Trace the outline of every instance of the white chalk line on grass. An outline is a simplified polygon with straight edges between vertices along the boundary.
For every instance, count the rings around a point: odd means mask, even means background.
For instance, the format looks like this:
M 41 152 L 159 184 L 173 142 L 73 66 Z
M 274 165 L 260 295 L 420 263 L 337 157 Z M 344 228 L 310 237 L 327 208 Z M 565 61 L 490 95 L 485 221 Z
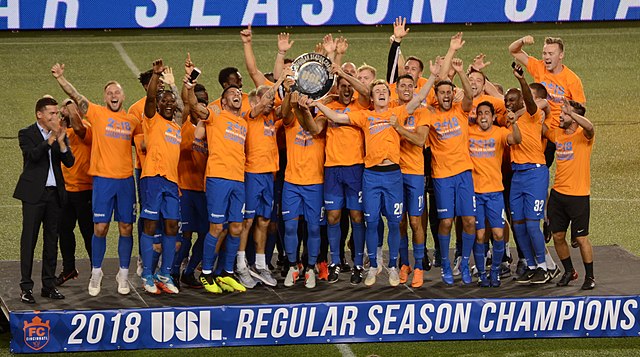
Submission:
M 120 55 L 122 59 L 132 72 L 134 75 L 134 77 L 138 77 L 138 76 L 140 72 L 136 65 L 135 64 L 129 56 L 124 48 L 120 42 L 112 42 L 112 44 L 116 49 Z
M 70 40 L 41 42 L 33 41 L 11 42 L 0 42 L 0 45 L 35 45 L 39 46 L 46 45 L 60 45 L 61 43 L 69 45 L 106 44 L 114 44 L 147 43 L 193 43 L 240 42 L 239 36 L 233 39 L 229 38 L 203 39 L 185 39 L 191 35 L 187 34 L 174 39 L 169 38 L 154 40 L 148 37 L 162 37 L 159 35 L 146 35 L 136 36 L 141 40 L 126 40 L 115 42 L 111 40 L 76 41 Z M 560 31 L 563 37 L 570 37 L 574 36 L 581 37 L 604 36 L 635 35 L 639 33 L 635 31 L 609 32 L 589 32 L 586 30 L 579 32 L 564 32 Z M 465 38 L 482 39 L 492 39 L 499 38 L 518 39 L 512 34 L 497 34 L 493 35 L 481 34 L 476 34 L 469 31 L 465 34 Z M 381 40 L 388 41 L 390 33 L 386 34 L 381 33 L 370 36 L 352 36 L 348 37 L 348 41 L 362 41 Z M 295 34 L 295 29 L 292 29 L 293 40 L 301 42 L 318 42 L 320 39 L 320 34 Z M 435 35 L 412 33 L 410 39 L 431 39 L 435 40 L 446 39 L 450 39 L 451 35 Z M 274 33 L 270 38 L 254 38 L 252 42 L 276 42 Z M 340 36 L 341 32 L 335 31 L 326 31 Z M 212 35 L 193 35 L 197 37 L 202 36 L 214 36 Z M 224 34 L 219 36 L 236 36 Z
M 345 344 L 335 344 L 336 347 L 340 352 L 343 357 L 355 357 L 355 355 L 351 349 L 350 349 L 349 345 Z

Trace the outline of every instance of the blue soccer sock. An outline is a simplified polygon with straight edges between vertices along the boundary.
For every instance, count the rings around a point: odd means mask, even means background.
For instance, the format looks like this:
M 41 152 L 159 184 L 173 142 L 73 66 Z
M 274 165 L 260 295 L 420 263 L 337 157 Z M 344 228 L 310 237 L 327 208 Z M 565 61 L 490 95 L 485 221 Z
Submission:
M 377 222 L 376 228 L 377 226 L 377 232 L 378 238 L 377 247 L 382 247 L 384 243 L 384 222 L 380 216 L 380 218 Z
M 462 234 L 462 258 L 468 260 L 470 257 L 472 253 L 474 245 L 475 239 L 475 238 L 474 234 L 470 234 L 463 231 Z
M 188 254 L 189 249 L 186 249 L 186 242 L 191 240 L 187 238 L 180 235 L 176 237 L 176 247 L 179 242 L 181 244 L 175 253 L 171 269 L 171 274 L 174 275 L 180 274 L 180 267 L 182 262 L 184 258 L 185 253 Z M 163 244 L 164 246 L 164 241 Z
M 363 262 L 365 239 L 365 232 L 364 225 L 361 221 L 361 223 L 352 222 L 352 238 L 354 241 L 354 247 L 355 251 L 354 260 L 354 264 L 361 267 L 363 266 Z
M 153 267 L 152 269 L 154 252 L 153 247 L 153 237 L 142 232 L 140 242 L 140 247 L 141 255 L 143 266 L 143 271 L 142 276 L 144 277 L 153 274 Z
M 229 233 L 226 240 L 225 245 L 226 250 L 225 255 L 224 270 L 228 273 L 233 273 L 234 269 L 235 258 L 240 244 L 240 236 L 233 236 Z
M 202 270 L 204 274 L 211 274 L 212 272 L 214 263 L 217 257 L 216 246 L 217 246 L 218 238 L 213 236 L 209 233 L 207 233 L 204 240 L 203 245 Z
M 166 276 L 170 274 L 176 252 L 175 248 L 177 236 L 170 236 L 165 234 L 163 235 L 162 244 L 163 247 L 162 252 L 162 265 L 159 270 L 162 275 Z
M 341 265 L 340 252 L 341 228 L 340 221 L 335 224 L 327 224 L 327 234 L 329 243 L 331 258 L 331 264 Z
M 542 265 L 546 269 L 546 255 L 544 235 L 543 234 L 540 227 L 540 221 L 538 220 L 533 221 L 527 220 L 525 224 L 531 243 L 536 261 L 535 261 L 539 266 Z
M 106 237 L 99 237 L 94 234 L 92 237 L 92 256 L 93 268 L 101 268 L 104 258 L 106 250 Z
M 294 219 L 285 221 L 285 234 L 284 238 L 285 248 L 286 254 L 290 264 L 295 265 L 297 261 L 298 240 L 298 236 L 297 234 L 299 221 Z
M 414 243 L 413 246 L 414 266 L 415 269 L 418 269 L 423 270 L 423 262 L 425 251 L 425 244 L 423 243 L 419 243 L 421 244 Z
M 397 261 L 399 253 L 400 237 L 399 222 L 388 220 L 387 225 L 388 223 L 388 236 L 389 256 L 389 260 L 388 267 L 397 267 Z
M 158 264 L 162 253 L 157 251 L 154 248 L 152 255 L 152 261 L 151 270 L 152 274 L 156 272 L 158 269 Z
M 527 267 L 531 268 L 535 267 L 535 261 L 532 244 L 528 234 L 526 225 L 522 223 L 514 223 L 512 226 L 518 246 L 527 262 Z
M 485 243 L 481 243 L 475 242 L 473 247 L 473 251 L 475 263 L 477 269 L 480 274 L 484 274 L 485 272 L 485 248 L 486 244 Z
M 404 234 L 400 236 L 399 252 L 401 264 L 409 266 L 410 265 L 409 258 L 409 245 L 408 236 Z
M 449 254 L 450 239 L 450 235 L 446 235 L 438 234 L 438 238 L 441 254 L 441 260 L 442 266 L 449 265 L 450 265 Z
M 502 262 L 503 256 L 505 252 L 505 244 L 504 240 L 494 240 L 493 244 L 492 263 L 492 270 L 495 270 L 499 269 Z
M 312 267 L 316 264 L 318 257 L 320 249 L 321 240 L 320 233 L 320 228 L 319 224 L 313 223 L 315 224 L 307 223 L 308 234 L 307 243 L 307 254 L 308 266 Z M 336 248 L 336 253 L 338 256 L 338 263 L 339 261 L 339 245 L 337 250 Z M 338 236 L 338 246 L 339 244 L 340 236 Z M 332 257 L 333 255 L 333 249 L 332 251 Z
M 198 264 L 202 261 L 204 245 L 204 241 L 207 233 L 198 233 L 198 237 L 195 242 L 192 246 L 190 259 L 189 260 L 187 266 L 184 271 L 184 274 L 187 275 L 193 274 Z
M 368 258 L 369 256 L 370 266 L 377 269 L 377 249 L 379 236 L 378 235 L 378 227 L 379 221 L 377 220 L 375 221 L 367 222 L 366 229 L 365 238 Z
M 132 236 L 119 236 L 118 247 L 118 252 L 120 268 L 129 269 L 130 264 L 133 245 L 133 240 Z

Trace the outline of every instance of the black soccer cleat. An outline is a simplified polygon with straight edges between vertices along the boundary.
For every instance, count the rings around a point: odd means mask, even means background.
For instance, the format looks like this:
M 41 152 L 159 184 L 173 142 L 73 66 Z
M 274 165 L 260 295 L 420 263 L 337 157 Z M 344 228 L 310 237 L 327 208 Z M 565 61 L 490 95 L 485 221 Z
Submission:
M 581 287 L 582 290 L 591 290 L 595 288 L 596 284 L 595 279 L 592 277 L 586 277 L 584 282 L 582 286 Z
M 540 267 L 538 267 L 535 271 L 535 272 L 531 278 L 530 281 L 531 284 L 544 284 L 549 281 L 550 276 L 546 270 Z
M 336 283 L 339 279 L 339 275 L 341 271 L 341 269 L 340 265 L 334 264 L 333 264 L 329 267 L 328 282 L 331 283 Z
M 356 285 L 360 284 L 363 280 L 364 271 L 364 267 L 357 266 L 353 268 L 350 280 L 351 285 Z
M 549 277 L 548 281 L 550 282 L 551 281 L 557 277 L 562 273 L 561 269 L 556 265 L 555 269 L 553 270 L 548 270 L 547 272 L 549 276 Z
M 564 273 L 560 279 L 560 280 L 555 284 L 560 287 L 567 286 L 571 281 L 576 280 L 577 280 L 578 276 L 578 273 L 574 270 L 570 271 L 568 271 Z
M 521 275 L 515 278 L 516 283 L 525 285 L 526 284 L 530 284 L 531 280 L 534 275 L 536 271 L 536 270 L 526 268 L 524 271 Z
M 61 272 L 57 278 L 56 276 L 54 283 L 56 286 L 60 286 L 64 284 L 67 281 L 73 279 L 77 279 L 79 272 L 75 269 L 69 272 Z

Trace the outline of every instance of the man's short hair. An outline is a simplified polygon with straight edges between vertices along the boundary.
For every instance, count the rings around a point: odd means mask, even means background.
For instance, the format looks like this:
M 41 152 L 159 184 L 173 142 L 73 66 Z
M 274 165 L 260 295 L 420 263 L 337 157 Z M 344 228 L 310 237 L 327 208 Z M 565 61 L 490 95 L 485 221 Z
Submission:
M 109 86 L 114 85 L 114 84 L 119 86 L 121 87 L 120 83 L 114 80 L 110 80 L 112 81 L 108 81 L 105 85 L 103 89 L 104 90 L 106 90 Z
M 420 58 L 414 56 L 410 56 L 406 59 L 405 64 L 405 66 L 407 62 L 411 60 L 416 61 L 419 63 L 420 71 L 422 72 L 424 69 L 424 64 Z
M 548 95 L 548 93 L 546 88 L 543 84 L 536 82 L 534 82 L 529 84 L 530 89 L 531 89 L 535 96 L 539 98 L 546 99 Z
M 373 75 L 375 79 L 377 72 L 377 71 L 374 67 L 365 63 L 362 63 L 364 64 L 357 68 L 357 73 L 358 73 L 364 70 L 369 70 Z
M 38 112 L 42 112 L 46 106 L 57 106 L 58 102 L 53 98 L 49 97 L 44 97 L 39 99 L 36 103 L 35 110 L 36 114 Z
M 71 98 L 65 98 L 62 102 L 62 106 L 66 106 L 74 102 L 73 101 Z
M 272 87 L 265 85 L 260 85 L 260 86 L 256 88 L 256 94 L 260 97 L 266 93 Z
M 568 100 L 569 104 L 573 109 L 574 112 L 579 115 L 584 116 L 586 112 L 586 108 L 580 103 L 572 100 Z
M 228 82 L 229 77 L 233 74 L 235 74 L 239 73 L 239 70 L 235 67 L 226 67 L 220 70 L 218 80 L 221 86 L 223 86 L 223 83 Z
M 486 84 L 487 79 L 486 75 L 483 72 L 476 69 L 472 67 L 471 67 L 468 72 L 467 76 L 469 76 L 473 73 L 477 73 L 481 75 L 483 79 L 483 80 Z
M 558 37 L 546 37 L 544 41 L 545 44 L 548 45 L 552 44 L 556 44 L 558 45 L 561 52 L 565 51 L 564 50 L 564 44 L 562 39 Z
M 207 91 L 205 86 L 199 83 L 196 83 L 194 87 L 194 93 L 197 92 L 205 92 Z
M 206 107 L 208 104 L 208 102 L 203 98 L 197 98 L 197 103 L 200 103 L 205 105 Z
M 157 92 L 156 98 L 158 102 L 159 102 L 166 93 L 170 94 L 175 98 L 177 99 L 176 95 L 170 90 L 161 90 Z
M 250 101 L 256 98 L 258 94 L 257 91 L 257 89 L 253 89 L 248 93 L 248 97 L 249 101 Z
M 150 70 L 143 72 L 140 73 L 138 79 L 141 84 L 141 85 L 146 86 L 148 85 L 153 74 L 153 70 L 151 68 Z
M 283 61 L 283 62 L 285 65 L 288 64 L 293 63 L 293 59 L 289 58 L 285 58 Z
M 264 74 L 265 78 L 271 82 L 275 83 L 276 81 L 273 72 L 267 72 L 265 73 Z
M 414 82 L 414 81 L 413 77 L 409 74 L 406 74 L 399 76 L 396 81 L 397 84 L 399 84 L 400 80 L 403 79 L 408 79 Z
M 442 80 L 437 82 L 434 87 L 434 92 L 435 90 L 436 94 L 440 86 L 444 85 L 448 85 L 452 87 L 453 90 L 456 87 L 454 83 L 451 81 L 447 79 L 446 80 Z
M 223 90 L 220 97 L 222 99 L 227 91 L 234 88 L 239 90 L 240 92 L 241 90 L 239 86 L 233 84 L 223 89 Z
M 373 88 L 378 85 L 384 85 L 387 89 L 390 95 L 391 92 L 388 83 L 383 79 L 376 79 L 372 81 L 369 86 L 369 93 L 372 94 Z
M 492 103 L 488 101 L 484 101 L 480 103 L 479 103 L 476 108 L 476 112 L 482 106 L 486 106 L 490 109 L 492 116 L 495 115 L 495 109 Z

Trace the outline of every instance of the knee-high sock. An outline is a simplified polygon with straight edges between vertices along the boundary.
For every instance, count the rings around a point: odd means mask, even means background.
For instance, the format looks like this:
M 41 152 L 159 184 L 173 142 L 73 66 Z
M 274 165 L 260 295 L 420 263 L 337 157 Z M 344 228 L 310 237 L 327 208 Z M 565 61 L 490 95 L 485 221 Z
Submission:
M 225 259 L 224 270 L 228 273 L 233 273 L 234 264 L 236 255 L 240 244 L 240 236 L 233 236 L 229 234 L 226 240 L 225 245 L 226 250 L 225 253 Z
M 475 239 L 474 235 L 473 234 L 469 234 L 463 231 L 462 234 L 462 255 L 463 259 L 469 259 L 472 253 L 474 245 Z
M 395 222 L 388 219 L 388 236 L 389 256 L 389 260 L 388 267 L 397 267 L 397 260 L 399 252 L 400 239 L 399 222 Z
M 140 244 L 140 248 L 143 265 L 143 270 L 142 277 L 154 274 L 153 273 L 153 257 L 154 253 L 153 246 L 153 237 L 144 233 L 141 234 Z
M 492 261 L 492 265 L 491 269 L 496 270 L 500 268 L 500 265 L 502 261 L 503 256 L 505 252 L 505 244 L 504 240 L 499 241 L 494 239 L 493 246 Z
M 133 245 L 133 240 L 132 236 L 119 236 L 118 247 L 118 251 L 120 268 L 129 269 Z
M 203 254 L 204 242 L 207 233 L 201 232 L 203 233 L 198 233 L 198 237 L 195 242 L 192 246 L 191 252 L 191 256 L 187 265 L 184 272 L 185 275 L 189 275 L 193 273 L 198 264 L 202 261 Z
M 384 242 L 384 222 L 381 217 L 377 222 L 377 230 L 378 238 L 377 247 L 382 247 Z
M 369 259 L 371 265 L 370 266 L 377 269 L 377 249 L 379 236 L 378 235 L 378 227 L 379 221 L 377 220 L 375 221 L 367 222 L 365 237 L 367 252 Z
M 530 238 L 533 249 L 534 256 L 538 265 L 543 265 L 546 270 L 546 266 L 545 253 L 546 255 L 545 247 L 545 243 L 544 236 L 541 230 L 539 221 L 531 221 L 527 220 L 525 225 Z
M 101 268 L 104 258 L 106 250 L 106 237 L 98 237 L 94 234 L 92 237 L 92 256 L 93 268 Z
M 289 261 L 293 266 L 297 261 L 298 239 L 297 231 L 298 233 L 298 220 L 286 220 L 285 223 L 285 238 L 284 236 L 285 250 Z
M 473 246 L 473 251 L 475 263 L 477 269 L 480 274 L 484 274 L 485 272 L 485 248 L 486 244 L 482 243 L 475 242 Z
M 209 233 L 207 233 L 204 240 L 203 245 L 203 250 L 202 265 L 203 273 L 208 274 L 212 273 L 214 263 L 217 257 L 216 248 L 217 243 L 219 238 L 213 236 Z
M 365 232 L 364 225 L 361 221 L 361 223 L 352 222 L 352 238 L 354 241 L 354 247 L 355 251 L 354 264 L 357 266 L 363 266 L 363 259 L 365 240 Z
M 161 254 L 162 253 L 155 250 L 154 249 L 152 253 L 152 257 L 151 270 L 152 274 L 156 272 L 157 270 L 158 265 L 160 258 Z
M 516 237 L 517 244 L 521 251 L 522 251 L 522 255 L 527 262 L 527 266 L 531 268 L 535 267 L 536 264 L 532 246 L 531 241 L 528 234 L 526 225 L 522 223 L 513 223 L 513 229 Z
M 320 234 L 320 228 L 319 224 L 313 223 L 307 223 L 308 234 L 307 243 L 307 266 L 312 267 L 316 264 L 320 250 L 320 245 L 321 241 Z M 336 252 L 338 256 L 338 262 L 339 260 L 339 247 Z M 338 237 L 338 244 L 339 242 L 339 235 Z M 332 257 L 333 255 L 333 249 L 332 251 Z
M 341 265 L 340 252 L 341 228 L 341 223 L 337 222 L 336 224 L 327 224 L 327 234 L 329 243 L 331 258 L 331 264 Z
M 409 266 L 410 265 L 409 258 L 408 246 L 409 246 L 408 236 L 404 234 L 403 233 L 400 237 L 399 251 L 401 264 Z
M 437 237 L 438 237 L 439 245 L 441 253 L 441 260 L 442 266 L 449 265 L 450 265 L 449 254 L 450 239 L 450 235 L 451 234 L 447 235 L 438 234 Z
M 415 262 L 414 264 L 414 268 L 417 269 L 423 270 L 423 265 L 422 263 L 424 258 L 425 250 L 425 246 L 424 242 L 419 244 L 415 243 L 413 245 L 413 254 Z
M 162 247 L 163 245 L 162 254 L 162 265 L 160 269 L 160 273 L 165 276 L 170 274 L 176 252 L 175 248 L 177 236 L 170 236 L 164 233 L 162 240 Z

